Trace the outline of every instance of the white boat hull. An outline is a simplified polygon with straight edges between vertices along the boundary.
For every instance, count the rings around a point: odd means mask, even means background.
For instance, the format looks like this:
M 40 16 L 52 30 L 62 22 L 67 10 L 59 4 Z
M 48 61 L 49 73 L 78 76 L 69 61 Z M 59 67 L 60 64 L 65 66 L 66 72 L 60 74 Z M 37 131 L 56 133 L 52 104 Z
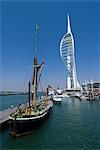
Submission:
M 62 97 L 57 97 L 59 96 L 55 97 L 57 96 L 53 97 L 53 101 L 56 102 L 62 102 Z

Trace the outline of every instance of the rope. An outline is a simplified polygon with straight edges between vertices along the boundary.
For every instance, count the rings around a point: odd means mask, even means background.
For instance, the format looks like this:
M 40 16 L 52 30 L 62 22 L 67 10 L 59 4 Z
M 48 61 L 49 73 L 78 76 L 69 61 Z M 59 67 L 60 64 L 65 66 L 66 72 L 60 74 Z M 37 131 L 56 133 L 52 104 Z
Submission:
M 40 87 L 42 91 L 43 93 L 44 91 L 41 83 L 41 79 L 40 82 Z

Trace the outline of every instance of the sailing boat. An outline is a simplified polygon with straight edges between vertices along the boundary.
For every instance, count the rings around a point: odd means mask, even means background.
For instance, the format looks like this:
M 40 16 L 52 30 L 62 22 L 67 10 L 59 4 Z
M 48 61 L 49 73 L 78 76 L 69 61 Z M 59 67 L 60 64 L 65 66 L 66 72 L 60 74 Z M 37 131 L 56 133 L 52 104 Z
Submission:
M 36 24 L 36 37 L 35 51 L 34 64 L 34 68 L 33 79 L 32 83 L 34 86 L 34 93 L 32 97 L 32 103 L 30 97 L 31 97 L 30 94 L 31 85 L 30 80 L 28 85 L 29 100 L 28 104 L 24 108 L 20 108 L 18 105 L 18 108 L 15 113 L 10 114 L 9 118 L 10 122 L 10 133 L 14 136 L 20 136 L 29 133 L 42 122 L 46 119 L 53 105 L 53 103 L 48 96 L 48 88 L 47 91 L 46 96 L 43 97 L 42 100 L 38 100 L 37 97 L 38 81 L 39 79 L 40 81 L 39 71 L 43 68 L 44 64 L 44 60 L 41 64 L 38 64 L 38 60 L 36 55 L 37 47 L 37 37 L 38 31 L 38 27 Z

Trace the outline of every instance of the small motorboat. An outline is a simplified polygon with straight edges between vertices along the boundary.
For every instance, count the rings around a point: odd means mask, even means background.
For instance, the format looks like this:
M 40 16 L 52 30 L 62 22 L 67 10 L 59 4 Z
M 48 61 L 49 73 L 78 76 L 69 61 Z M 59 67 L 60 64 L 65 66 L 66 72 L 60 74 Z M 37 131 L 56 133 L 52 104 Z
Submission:
M 60 95 L 54 95 L 53 98 L 53 102 L 62 102 L 62 96 Z

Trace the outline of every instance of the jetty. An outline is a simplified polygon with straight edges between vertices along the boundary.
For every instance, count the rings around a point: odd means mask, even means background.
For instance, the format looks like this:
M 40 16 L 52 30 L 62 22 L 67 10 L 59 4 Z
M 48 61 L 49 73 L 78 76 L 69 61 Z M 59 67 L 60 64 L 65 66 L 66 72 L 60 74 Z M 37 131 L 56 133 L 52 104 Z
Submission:
M 15 112 L 17 110 L 18 106 L 15 107 L 11 108 L 10 108 L 3 110 L 0 111 L 0 128 L 3 126 L 7 125 L 9 122 L 9 116 L 10 114 Z M 26 104 L 22 104 L 21 106 L 20 104 L 20 108 L 24 108 Z

